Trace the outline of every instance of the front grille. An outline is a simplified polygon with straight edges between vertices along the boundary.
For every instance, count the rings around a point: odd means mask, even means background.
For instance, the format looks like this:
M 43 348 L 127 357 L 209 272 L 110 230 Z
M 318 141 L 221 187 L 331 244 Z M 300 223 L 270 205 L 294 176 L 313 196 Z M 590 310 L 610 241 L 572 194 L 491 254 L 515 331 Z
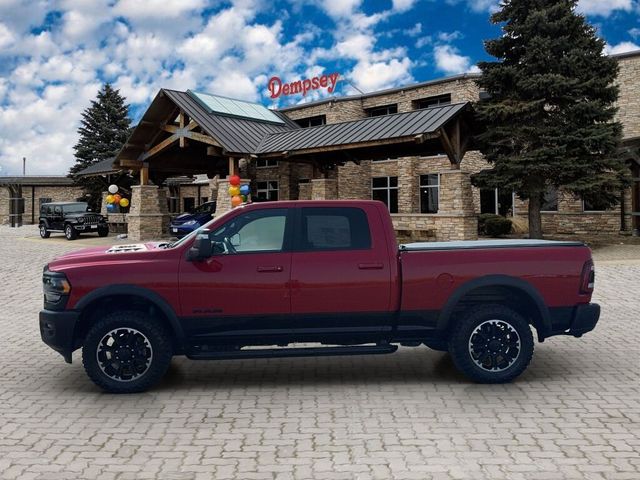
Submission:
M 87 214 L 89 215 L 84 215 L 84 223 L 87 224 L 96 224 L 100 223 L 101 217 L 101 215 L 95 214 Z

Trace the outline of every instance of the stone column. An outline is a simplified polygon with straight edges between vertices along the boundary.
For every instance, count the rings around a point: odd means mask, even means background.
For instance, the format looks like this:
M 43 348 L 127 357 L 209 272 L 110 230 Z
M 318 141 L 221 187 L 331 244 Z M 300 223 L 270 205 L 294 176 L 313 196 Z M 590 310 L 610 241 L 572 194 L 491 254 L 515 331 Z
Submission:
M 311 200 L 312 196 L 312 185 L 310 181 L 306 183 L 299 183 L 298 186 L 298 200 Z
M 103 192 L 102 191 L 101 200 L 101 207 L 100 214 L 106 217 L 108 215 L 106 198 L 110 193 L 107 191 Z
M 477 217 L 474 209 L 472 188 L 470 178 L 470 173 L 459 170 L 450 170 L 445 172 L 441 172 L 440 181 L 440 200 L 439 204 L 438 217 L 443 216 L 444 218 L 438 218 L 440 225 L 439 230 L 443 231 L 447 240 L 468 240 L 477 239 Z M 446 225 L 442 224 L 446 219 Z
M 334 200 L 338 199 L 338 183 L 337 179 L 332 179 L 323 178 L 319 179 L 311 179 L 311 200 Z
M 159 239 L 165 234 L 169 221 L 166 190 L 153 185 L 138 185 L 132 187 L 131 208 L 127 216 L 128 228 L 128 238 L 135 241 L 144 241 L 148 240 Z
M 231 201 L 231 197 L 229 194 L 229 186 L 230 188 L 228 177 L 223 179 L 217 179 L 217 186 L 216 209 L 214 216 L 217 217 L 223 214 L 232 209 Z M 241 185 L 247 184 L 249 185 L 252 181 L 249 179 L 241 179 Z M 249 195 L 249 202 L 251 198 Z
M 414 162 L 414 157 L 399 158 L 397 162 L 398 190 L 398 213 L 404 213 L 408 214 L 418 212 L 416 201 L 419 201 L 419 182 L 418 177 L 415 173 Z

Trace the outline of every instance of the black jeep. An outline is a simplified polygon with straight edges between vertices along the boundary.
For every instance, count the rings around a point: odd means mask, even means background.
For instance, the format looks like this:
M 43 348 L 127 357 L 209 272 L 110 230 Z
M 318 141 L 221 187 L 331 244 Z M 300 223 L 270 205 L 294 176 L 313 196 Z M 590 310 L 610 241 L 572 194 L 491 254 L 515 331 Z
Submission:
M 40 236 L 43 238 L 49 238 L 51 232 L 63 232 L 68 240 L 75 240 L 81 232 L 97 232 L 100 237 L 108 236 L 109 230 L 105 217 L 97 213 L 92 213 L 85 202 L 56 202 L 42 204 L 40 209 L 39 226 Z

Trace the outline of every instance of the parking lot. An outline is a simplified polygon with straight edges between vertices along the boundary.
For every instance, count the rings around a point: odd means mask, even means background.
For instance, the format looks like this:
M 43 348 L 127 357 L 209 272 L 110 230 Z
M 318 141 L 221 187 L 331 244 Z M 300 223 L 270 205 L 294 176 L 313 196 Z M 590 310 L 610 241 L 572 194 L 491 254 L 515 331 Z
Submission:
M 581 339 L 560 336 L 538 345 L 530 368 L 512 385 L 472 385 L 454 369 L 450 356 L 424 348 L 404 348 L 389 356 L 194 362 L 176 357 L 165 380 L 148 394 L 117 396 L 101 393 L 85 375 L 77 351 L 71 366 L 40 341 L 37 313 L 41 306 L 41 274 L 43 265 L 58 254 L 98 241 L 85 239 L 74 242 L 38 239 L 35 227 L 0 228 L 0 273 L 4 284 L 0 296 L 0 479 L 9 479 L 265 479 L 536 479 L 640 479 L 640 247 L 622 246 L 596 251 L 597 278 L 595 300 L 604 307 L 598 329 Z

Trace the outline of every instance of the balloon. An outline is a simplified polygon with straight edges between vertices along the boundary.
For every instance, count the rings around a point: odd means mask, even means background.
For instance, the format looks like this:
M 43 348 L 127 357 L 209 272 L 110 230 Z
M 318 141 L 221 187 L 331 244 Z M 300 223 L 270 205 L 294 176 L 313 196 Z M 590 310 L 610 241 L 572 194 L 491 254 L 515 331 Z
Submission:
M 106 198 L 106 203 L 108 204 L 112 204 L 114 201 L 114 196 L 112 195 L 107 195 Z
M 228 190 L 230 195 L 233 197 L 234 196 L 236 196 L 240 194 L 241 190 L 238 186 L 230 186 Z
M 246 203 L 248 198 L 247 195 L 241 195 L 242 200 L 245 204 Z
M 110 212 L 114 210 L 115 209 L 115 205 L 113 204 L 108 204 L 107 207 L 107 211 Z
M 113 184 L 108 187 L 108 189 L 109 193 L 114 194 L 116 194 L 118 191 L 118 186 L 114 184 Z
M 240 196 L 236 195 L 231 198 L 231 203 L 233 207 L 236 207 L 243 203 L 242 199 Z
M 124 208 L 127 208 L 125 207 L 129 206 L 129 200 L 126 198 L 122 198 L 119 203 L 120 206 Z
M 245 184 L 240 187 L 240 193 L 245 196 L 246 196 L 249 194 L 250 190 L 250 186 Z
M 119 194 L 117 194 L 113 196 L 113 202 L 114 204 L 118 204 L 122 198 Z
M 230 185 L 235 186 L 239 186 L 240 184 L 240 177 L 236 175 L 233 175 L 229 177 L 229 181 Z

